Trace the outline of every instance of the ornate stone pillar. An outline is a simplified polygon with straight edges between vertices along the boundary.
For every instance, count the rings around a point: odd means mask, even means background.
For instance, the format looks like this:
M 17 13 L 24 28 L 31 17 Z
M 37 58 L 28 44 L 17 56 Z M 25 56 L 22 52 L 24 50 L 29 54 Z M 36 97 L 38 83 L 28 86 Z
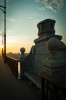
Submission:
M 52 38 L 48 40 L 47 43 L 47 48 L 49 52 L 49 56 L 45 59 L 42 61 L 43 65 L 45 69 L 45 73 L 51 77 L 55 80 L 59 81 L 61 83 L 66 84 L 66 48 L 65 44 L 56 38 Z
M 25 52 L 25 48 L 21 48 L 20 50 L 21 54 L 20 59 L 20 79 L 24 79 L 24 75 L 25 65 L 25 61 L 26 57 L 24 53 Z

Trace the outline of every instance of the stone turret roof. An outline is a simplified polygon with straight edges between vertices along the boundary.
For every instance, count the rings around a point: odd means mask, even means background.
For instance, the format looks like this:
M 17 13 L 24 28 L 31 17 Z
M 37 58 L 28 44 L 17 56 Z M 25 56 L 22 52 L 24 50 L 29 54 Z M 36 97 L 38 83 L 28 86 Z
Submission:
M 46 19 L 42 21 L 37 24 L 37 26 L 40 24 L 47 22 L 49 22 L 54 21 L 52 22 L 56 23 L 56 21 L 52 19 Z

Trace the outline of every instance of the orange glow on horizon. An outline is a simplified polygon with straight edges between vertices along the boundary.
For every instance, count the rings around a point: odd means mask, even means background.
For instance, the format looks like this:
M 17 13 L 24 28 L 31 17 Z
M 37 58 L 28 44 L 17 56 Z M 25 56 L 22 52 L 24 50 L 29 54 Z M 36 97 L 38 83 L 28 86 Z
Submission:
M 6 45 L 6 53 L 12 52 L 13 53 L 20 53 L 20 48 L 23 47 L 24 47 L 26 51 L 25 52 L 25 53 L 29 53 L 31 48 L 31 45 L 27 46 L 29 45 L 23 45 L 25 46 L 17 44 L 16 43 L 14 44 Z
M 32 46 L 33 45 L 35 44 L 28 41 L 29 42 L 27 42 L 23 40 L 22 43 L 20 39 L 19 41 L 16 37 L 7 37 L 6 44 L 6 53 L 12 52 L 13 53 L 20 53 L 20 48 L 24 47 L 26 51 L 25 52 L 25 53 L 29 53 Z
M 4 48 L 2 47 L 4 46 L 0 45 L 0 49 Z

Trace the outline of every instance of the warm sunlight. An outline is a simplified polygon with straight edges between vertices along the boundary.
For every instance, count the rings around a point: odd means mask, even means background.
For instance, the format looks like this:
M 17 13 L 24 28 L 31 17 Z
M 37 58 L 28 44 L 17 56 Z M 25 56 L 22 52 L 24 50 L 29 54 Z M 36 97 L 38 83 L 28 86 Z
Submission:
M 7 37 L 7 41 L 6 39 L 7 44 L 14 43 L 15 42 L 15 38 L 13 37 Z
M 4 46 L 0 45 L 0 49 Z

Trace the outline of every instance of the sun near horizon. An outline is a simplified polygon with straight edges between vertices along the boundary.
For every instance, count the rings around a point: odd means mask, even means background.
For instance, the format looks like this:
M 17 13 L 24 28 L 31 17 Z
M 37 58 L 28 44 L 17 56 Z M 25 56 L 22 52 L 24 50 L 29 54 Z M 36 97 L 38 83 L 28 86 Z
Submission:
M 9 52 L 18 52 L 16 53 L 20 52 L 20 48 L 23 47 L 26 49 L 25 53 L 29 53 L 32 46 L 33 44 L 34 46 L 34 40 L 39 37 L 38 36 L 37 34 L 38 32 L 37 25 L 40 21 L 50 18 L 50 19 L 54 19 L 56 21 L 55 30 L 55 34 L 60 35 L 63 37 L 62 40 L 66 45 L 66 0 L 52 0 L 54 1 L 50 0 L 6 0 L 6 5 L 7 3 L 6 8 L 7 8 L 6 11 L 6 50 L 7 54 Z M 4 13 L 0 12 L 0 32 L 2 35 L 3 31 L 3 14 Z M 2 5 L 4 0 L 0 0 L 0 4 Z M 2 39 L 2 38 L 0 39 L 1 41 Z
M 2 47 L 4 46 L 0 45 L 0 49 L 4 48 Z

